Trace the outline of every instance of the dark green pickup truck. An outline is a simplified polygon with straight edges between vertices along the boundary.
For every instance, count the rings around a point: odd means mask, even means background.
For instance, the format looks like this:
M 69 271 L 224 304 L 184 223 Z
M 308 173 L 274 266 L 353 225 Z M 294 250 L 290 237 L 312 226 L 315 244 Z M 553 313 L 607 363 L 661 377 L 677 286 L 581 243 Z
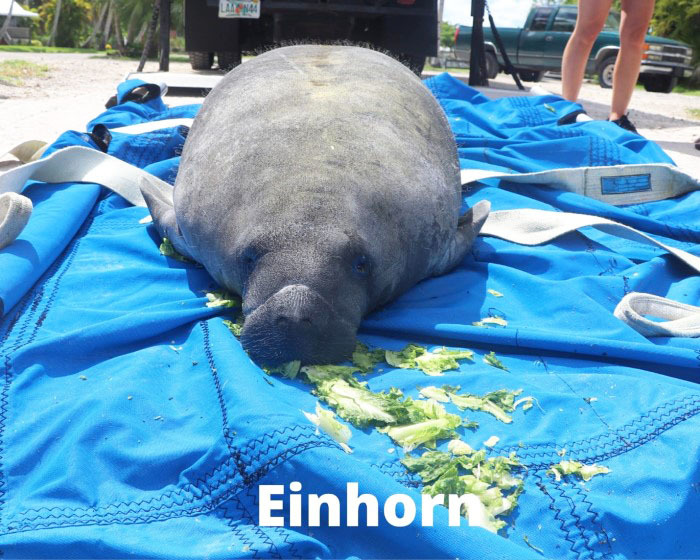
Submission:
M 509 57 L 522 78 L 527 81 L 539 81 L 545 71 L 560 71 L 562 54 L 576 22 L 577 6 L 540 6 L 532 9 L 523 28 L 498 28 Z M 692 72 L 692 49 L 684 43 L 665 38 L 647 35 L 639 80 L 647 91 L 670 92 L 676 84 L 679 77 L 689 77 Z M 597 75 L 601 86 L 607 88 L 612 86 L 613 69 L 619 48 L 619 14 L 611 12 L 602 31 L 593 46 L 587 68 L 588 73 Z M 487 24 L 484 28 L 486 47 L 487 74 L 491 79 L 504 68 L 502 59 L 495 46 L 490 29 Z M 455 50 L 458 58 L 469 60 L 471 27 L 458 26 L 455 35 Z

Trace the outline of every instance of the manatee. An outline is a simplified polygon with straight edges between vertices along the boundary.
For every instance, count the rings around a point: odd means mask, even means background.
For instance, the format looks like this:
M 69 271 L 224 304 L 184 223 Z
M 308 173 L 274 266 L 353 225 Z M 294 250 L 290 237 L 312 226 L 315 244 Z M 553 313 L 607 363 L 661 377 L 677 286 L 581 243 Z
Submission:
M 425 278 L 448 272 L 464 258 L 489 213 L 488 201 L 481 201 L 460 217 L 461 189 L 456 145 L 445 115 L 432 94 L 409 69 L 385 54 L 360 47 L 307 45 L 273 49 L 235 68 L 207 95 L 185 141 L 171 203 L 144 188 L 143 193 L 160 236 L 169 238 L 178 251 L 203 265 L 219 285 L 241 296 L 245 322 L 240 342 L 255 362 L 272 366 L 295 360 L 308 364 L 337 362 L 351 355 L 359 323 L 367 313 L 389 302 Z

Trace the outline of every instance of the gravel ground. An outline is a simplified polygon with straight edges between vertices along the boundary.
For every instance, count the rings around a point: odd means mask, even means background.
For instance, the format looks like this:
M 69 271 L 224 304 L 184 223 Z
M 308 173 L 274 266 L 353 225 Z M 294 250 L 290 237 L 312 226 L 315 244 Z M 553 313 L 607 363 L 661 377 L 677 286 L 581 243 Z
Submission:
M 50 71 L 40 79 L 27 79 L 22 86 L 3 85 L 0 75 L 0 122 L 2 126 L 0 140 L 0 156 L 16 144 L 28 139 L 54 140 L 64 130 L 83 130 L 87 122 L 103 111 L 105 102 L 115 93 L 117 84 L 123 80 L 127 73 L 136 71 L 137 62 L 133 60 L 114 60 L 101 55 L 0 52 L 0 61 L 20 59 L 48 66 Z M 700 176 L 700 152 L 694 149 L 692 142 L 700 136 L 700 118 L 694 118 L 690 110 L 700 111 L 700 96 L 652 93 L 636 89 L 630 108 L 630 117 L 643 135 L 658 142 L 674 159 L 679 166 Z M 596 83 L 584 83 L 581 94 L 582 103 L 593 118 L 606 119 L 610 100 L 610 90 L 601 89 Z M 189 96 L 166 96 L 166 103 L 173 105 L 201 102 L 201 97 L 195 94 Z M 509 76 L 501 74 L 490 83 L 494 87 L 513 91 L 515 87 Z M 561 93 L 561 84 L 558 79 L 546 77 L 539 85 L 554 93 Z M 191 72 L 188 63 L 170 62 L 171 72 Z M 147 62 L 145 72 L 157 71 L 157 62 Z

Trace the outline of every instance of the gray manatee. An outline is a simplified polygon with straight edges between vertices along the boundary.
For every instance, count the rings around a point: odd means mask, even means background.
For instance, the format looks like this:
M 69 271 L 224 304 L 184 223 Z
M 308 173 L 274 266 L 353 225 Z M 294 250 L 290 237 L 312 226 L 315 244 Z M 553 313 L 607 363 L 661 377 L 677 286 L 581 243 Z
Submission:
M 160 234 L 169 238 L 177 250 L 202 264 L 220 285 L 241 296 L 246 320 L 240 341 L 253 360 L 273 366 L 294 360 L 308 364 L 337 362 L 349 356 L 354 347 L 356 332 L 363 316 L 397 297 L 423 279 L 448 272 L 464 258 L 489 213 L 489 202 L 481 201 L 460 218 L 461 190 L 457 152 L 451 129 L 441 107 L 420 80 L 401 63 L 379 52 L 359 47 L 306 45 L 278 48 L 234 68 L 207 96 L 185 142 L 171 204 L 145 189 L 143 193 Z

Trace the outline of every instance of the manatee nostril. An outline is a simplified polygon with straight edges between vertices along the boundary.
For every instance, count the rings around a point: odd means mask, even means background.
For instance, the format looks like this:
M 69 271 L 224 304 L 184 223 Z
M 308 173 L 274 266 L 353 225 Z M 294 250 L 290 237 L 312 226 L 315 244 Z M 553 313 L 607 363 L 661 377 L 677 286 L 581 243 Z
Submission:
M 307 327 L 313 326 L 313 322 L 311 318 L 307 316 L 301 316 L 279 315 L 275 320 L 275 324 L 278 326 L 282 326 L 287 327 L 293 325 L 297 325 Z

